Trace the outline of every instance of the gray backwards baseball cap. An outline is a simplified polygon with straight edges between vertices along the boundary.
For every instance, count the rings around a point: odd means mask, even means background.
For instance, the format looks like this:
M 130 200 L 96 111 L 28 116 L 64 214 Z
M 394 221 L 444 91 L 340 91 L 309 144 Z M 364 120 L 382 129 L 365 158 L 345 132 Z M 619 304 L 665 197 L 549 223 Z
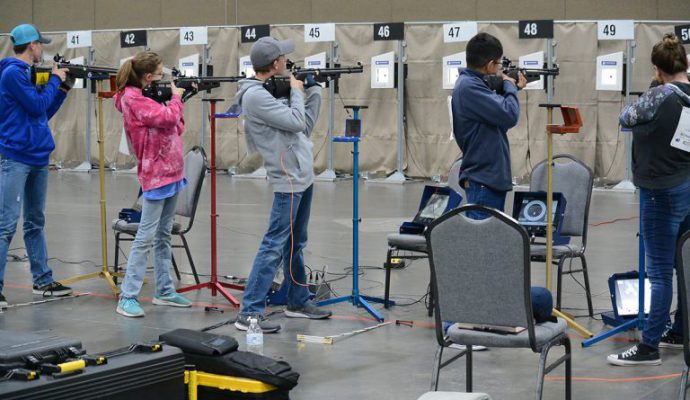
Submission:
M 251 62 L 254 67 L 264 67 L 270 64 L 281 55 L 285 55 L 294 51 L 295 47 L 294 43 L 291 39 L 280 41 L 268 36 L 259 38 L 252 46 L 250 52 L 250 58 Z

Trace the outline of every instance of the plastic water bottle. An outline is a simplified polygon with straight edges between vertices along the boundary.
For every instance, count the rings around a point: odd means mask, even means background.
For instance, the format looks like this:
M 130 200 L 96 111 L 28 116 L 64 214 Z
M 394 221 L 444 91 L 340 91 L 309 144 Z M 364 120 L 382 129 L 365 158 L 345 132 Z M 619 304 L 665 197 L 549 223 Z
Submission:
M 253 352 L 257 354 L 263 355 L 263 332 L 256 318 L 251 318 L 249 327 L 246 334 L 246 339 L 247 351 Z

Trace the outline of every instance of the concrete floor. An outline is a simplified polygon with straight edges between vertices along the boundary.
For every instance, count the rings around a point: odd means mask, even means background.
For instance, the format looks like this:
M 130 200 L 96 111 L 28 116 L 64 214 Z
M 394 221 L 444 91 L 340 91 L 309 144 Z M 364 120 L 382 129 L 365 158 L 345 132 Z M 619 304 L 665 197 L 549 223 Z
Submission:
M 273 317 L 284 324 L 281 333 L 265 336 L 265 354 L 288 361 L 301 375 L 299 384 L 292 392 L 293 399 L 414 399 L 428 390 L 436 343 L 431 318 L 427 317 L 423 302 L 414 302 L 424 296 L 429 279 L 428 264 L 423 259 L 404 269 L 392 272 L 392 292 L 396 301 L 414 304 L 382 311 L 388 320 L 415 320 L 416 327 L 390 325 L 328 345 L 296 343 L 296 334 L 331 335 L 374 325 L 367 313 L 348 304 L 333 305 L 334 317 L 329 321 L 288 320 L 279 314 Z M 115 314 L 115 302 L 104 280 L 96 279 L 73 284 L 74 289 L 92 295 L 35 306 L 11 308 L 0 316 L 0 328 L 31 331 L 52 330 L 55 334 L 80 338 L 89 353 L 104 351 L 155 337 L 175 327 L 198 329 L 234 318 L 236 313 L 227 302 L 205 291 L 188 294 L 196 303 L 192 310 L 151 306 L 152 286 L 145 285 L 142 295 L 146 318 L 128 319 Z M 101 259 L 100 244 L 98 174 L 51 172 L 47 210 L 47 233 L 50 262 L 58 279 L 96 271 Z M 636 334 L 628 333 L 586 349 L 580 347 L 581 337 L 571 330 L 574 352 L 573 371 L 575 378 L 573 389 L 575 399 L 668 399 L 676 397 L 683 363 L 681 351 L 662 350 L 663 366 L 628 368 L 607 366 L 605 356 L 629 347 Z M 272 195 L 267 181 L 233 179 L 226 175 L 218 175 L 219 244 L 219 274 L 246 277 L 267 224 Z M 610 309 L 606 279 L 613 273 L 637 269 L 637 247 L 638 203 L 635 195 L 595 191 L 590 214 L 591 225 L 619 218 L 626 220 L 591 227 L 587 255 L 596 313 Z M 424 183 L 411 183 L 404 186 L 361 184 L 361 224 L 360 265 L 367 266 L 360 281 L 362 293 L 382 296 L 384 273 L 381 268 L 386 252 L 386 235 L 415 213 Z M 342 273 L 351 263 L 351 180 L 334 183 L 316 183 L 306 258 L 308 265 L 318 270 L 327 265 L 330 273 Z M 475 355 L 475 390 L 490 393 L 494 399 L 533 399 L 538 357 L 529 350 L 493 349 Z M 209 187 L 207 179 L 197 213 L 197 220 L 189 237 L 196 264 L 202 274 L 210 271 Z M 106 177 L 108 221 L 116 217 L 117 211 L 132 204 L 138 188 L 135 175 L 109 173 Z M 28 263 L 8 262 L 4 294 L 12 304 L 40 299 L 31 294 Z M 564 304 L 574 315 L 586 314 L 583 290 L 570 278 L 564 278 Z M 464 363 L 459 362 L 442 372 L 440 390 L 462 391 L 464 387 Z M 544 399 L 563 399 L 563 368 L 556 369 L 545 386 Z M 351 276 L 332 283 L 336 293 L 348 293 L 351 288 Z M 594 332 L 605 329 L 600 321 L 582 317 L 576 319 Z M 230 324 L 213 332 L 237 336 L 243 348 L 243 336 Z M 25 256 L 20 233 L 13 241 L 11 255 Z M 543 264 L 533 264 L 534 283 L 544 285 Z M 182 250 L 174 251 L 183 270 L 189 270 Z M 225 313 L 205 312 L 204 305 L 217 304 Z M 108 227 L 108 252 L 112 264 L 113 234 Z M 191 283 L 191 277 L 185 276 L 182 283 Z

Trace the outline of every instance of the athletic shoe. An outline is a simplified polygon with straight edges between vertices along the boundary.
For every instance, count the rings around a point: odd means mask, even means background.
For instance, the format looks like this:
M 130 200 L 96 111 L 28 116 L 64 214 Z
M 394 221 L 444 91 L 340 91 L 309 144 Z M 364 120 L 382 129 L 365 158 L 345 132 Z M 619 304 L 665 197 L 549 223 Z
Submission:
M 327 319 L 332 315 L 332 311 L 321 309 L 311 302 L 306 302 L 303 306 L 299 307 L 292 307 L 288 306 L 284 312 L 286 317 L 295 318 L 320 319 Z
M 138 317 L 142 317 L 146 314 L 136 299 L 129 299 L 123 298 L 119 300 L 116 312 L 124 316 L 134 318 Z
M 7 302 L 5 297 L 0 292 L 0 308 L 7 308 L 8 306 L 8 302 Z
M 263 333 L 273 333 L 277 332 L 281 329 L 281 325 L 278 323 L 270 321 L 263 315 L 257 316 L 238 314 L 235 324 L 234 324 L 237 329 L 243 331 L 248 331 L 250 323 L 250 318 L 257 318 L 257 322 Z
M 48 284 L 40 286 L 36 285 L 33 285 L 33 294 L 41 295 L 45 297 L 57 297 L 66 296 L 72 294 L 72 289 L 63 285 L 56 281 L 55 281 Z
M 180 307 L 187 308 L 192 306 L 192 302 L 190 300 L 176 292 L 173 292 L 172 294 L 164 296 L 154 296 L 152 303 L 155 305 L 160 305 L 176 307 Z
M 642 344 L 633 347 L 619 354 L 615 354 L 609 355 L 607 359 L 610 364 L 621 366 L 653 365 L 661 365 L 661 359 L 658 351 Z
M 662 336 L 659 345 L 660 348 L 683 349 L 683 339 L 682 335 L 678 335 L 670 331 L 666 331 Z

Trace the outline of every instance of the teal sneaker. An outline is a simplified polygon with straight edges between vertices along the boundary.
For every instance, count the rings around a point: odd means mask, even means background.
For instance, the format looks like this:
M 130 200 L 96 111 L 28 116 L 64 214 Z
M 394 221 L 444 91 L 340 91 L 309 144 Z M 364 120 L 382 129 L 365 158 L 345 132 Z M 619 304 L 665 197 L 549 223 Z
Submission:
M 163 296 L 154 296 L 152 303 L 155 305 L 160 305 L 176 307 L 180 307 L 187 308 L 192 306 L 192 302 L 190 300 L 176 292 L 171 293 L 171 294 Z
M 123 298 L 119 300 L 118 305 L 116 311 L 117 313 L 127 317 L 131 317 L 135 318 L 138 317 L 142 317 L 146 314 L 136 299 L 129 299 Z

